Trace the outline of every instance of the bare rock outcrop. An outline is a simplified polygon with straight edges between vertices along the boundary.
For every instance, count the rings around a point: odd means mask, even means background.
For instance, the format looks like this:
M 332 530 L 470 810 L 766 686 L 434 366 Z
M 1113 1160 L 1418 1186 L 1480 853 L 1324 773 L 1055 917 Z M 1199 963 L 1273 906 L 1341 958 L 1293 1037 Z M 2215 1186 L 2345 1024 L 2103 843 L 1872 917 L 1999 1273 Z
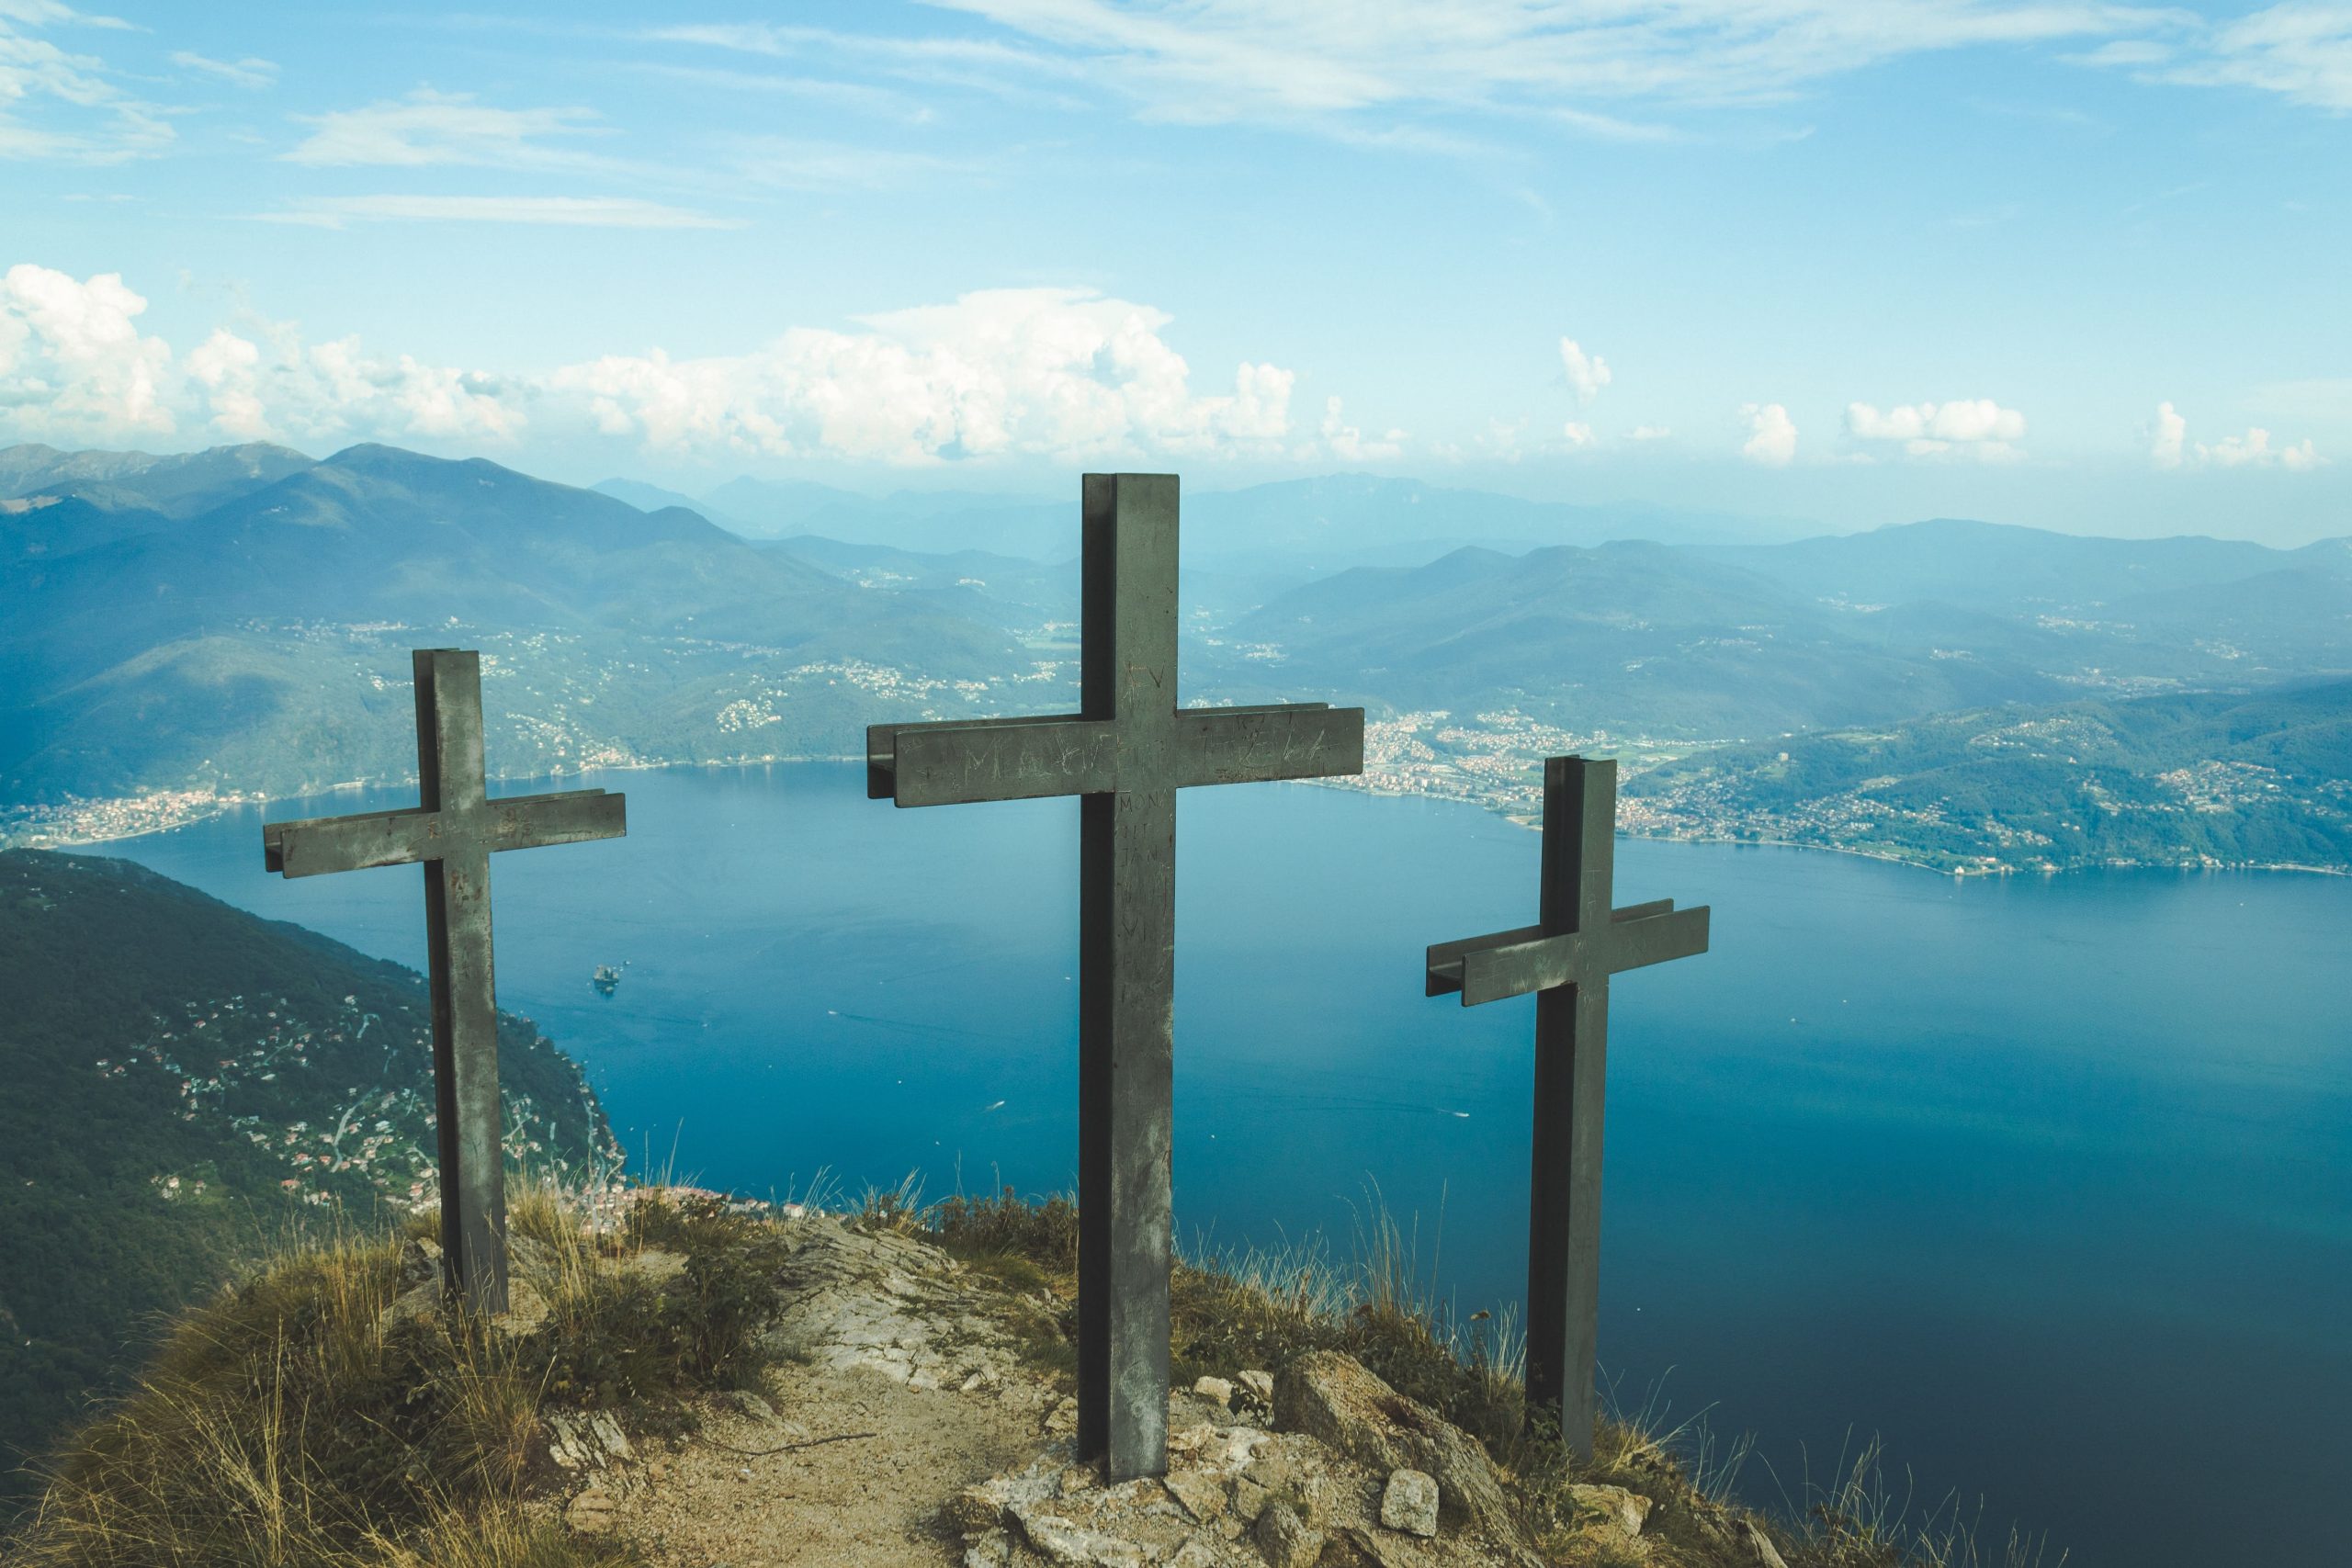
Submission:
M 943 1521 L 961 1536 L 965 1568 L 1467 1568 L 1472 1564 L 1532 1564 L 1493 1468 L 1474 1440 L 1399 1395 L 1348 1357 L 1309 1356 L 1272 1385 L 1282 1431 L 1235 1416 L 1223 1387 L 1170 1395 L 1170 1469 L 1166 1476 L 1104 1485 L 1096 1466 L 1073 1464 L 1066 1440 L 1027 1468 L 969 1486 L 943 1511 Z M 1447 1474 L 1472 1498 L 1443 1509 Z
M 1276 1426 L 1312 1436 L 1351 1460 L 1386 1474 L 1401 1468 L 1420 1471 L 1438 1482 L 1440 1519 L 1480 1532 L 1498 1542 L 1519 1544 L 1521 1531 L 1490 1461 L 1480 1444 L 1426 1407 L 1404 1396 L 1351 1358 L 1336 1351 L 1308 1353 L 1283 1370 L 1276 1381 L 1274 1404 Z

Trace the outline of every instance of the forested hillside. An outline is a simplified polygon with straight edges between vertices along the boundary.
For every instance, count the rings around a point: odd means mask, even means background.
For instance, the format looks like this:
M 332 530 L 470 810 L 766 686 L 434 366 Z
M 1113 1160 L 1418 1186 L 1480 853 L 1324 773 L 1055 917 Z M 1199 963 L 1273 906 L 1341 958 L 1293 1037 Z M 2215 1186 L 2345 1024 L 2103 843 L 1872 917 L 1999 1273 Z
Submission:
M 1762 840 L 1854 851 L 1954 871 L 2052 870 L 2107 864 L 2301 867 L 2352 872 L 2352 682 L 2336 682 L 2250 694 L 2209 693 L 1951 713 L 1883 728 L 1837 730 L 1699 753 L 1627 780 L 1621 821 L 1630 829 L 1666 836 Z
M 156 1319 L 218 1284 L 237 1258 L 288 1228 L 428 1203 L 436 1196 L 429 1002 L 422 976 L 289 924 L 264 921 L 121 860 L 31 851 L 0 852 L 0 1046 L 6 1087 L 0 1096 L 0 1455 L 37 1450 L 135 1362 Z M 574 1065 L 522 1017 L 501 1015 L 501 1063 L 510 1156 L 552 1172 L 579 1172 L 617 1155 L 600 1107 Z

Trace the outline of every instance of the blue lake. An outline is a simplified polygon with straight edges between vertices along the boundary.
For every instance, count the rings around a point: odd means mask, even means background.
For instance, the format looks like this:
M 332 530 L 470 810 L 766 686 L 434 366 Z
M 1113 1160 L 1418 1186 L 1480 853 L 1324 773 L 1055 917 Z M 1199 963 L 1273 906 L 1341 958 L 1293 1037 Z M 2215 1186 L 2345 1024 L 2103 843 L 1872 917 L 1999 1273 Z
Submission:
M 2346 1551 L 2335 1505 L 2352 1454 L 2352 881 L 2289 876 L 2128 874 L 1968 884 L 1860 860 L 1795 852 L 1620 840 L 1618 899 L 1713 904 L 1714 952 L 1613 986 L 1601 1354 L 1619 1397 L 1759 1438 L 1743 1488 L 1757 1500 L 1794 1499 L 1872 1432 L 1923 1504 L 1958 1489 L 1997 1540 L 2013 1519 L 2068 1548 L 2078 1568 L 2341 1564 Z M 633 1156 L 752 1193 L 804 1191 L 822 1167 L 850 1193 L 920 1169 L 933 1196 L 1006 1181 L 1032 1192 L 1073 1185 L 1077 807 L 1068 800 L 909 812 L 864 800 L 861 769 L 801 764 L 755 772 L 629 773 L 592 780 L 629 794 L 627 840 L 498 857 L 494 874 L 501 1003 L 532 1016 L 586 1066 Z M 1464 1313 L 1514 1301 L 1523 1266 L 1532 1003 L 1462 1008 L 1421 996 L 1422 945 L 1533 919 L 1538 837 L 1471 807 L 1283 784 L 1185 792 L 1180 808 L 1176 1190 L 1181 1229 L 1237 1247 L 1326 1235 L 1342 1253 L 1370 1190 L 1418 1230 L 1422 1265 Z M 419 874 L 406 867 L 288 884 L 265 875 L 255 812 L 109 847 L 246 908 L 317 928 L 374 954 L 422 964 Z M 348 810 L 391 797 L 345 794 L 272 815 Z M 598 962 L 627 965 L 609 1001 L 588 985 Z

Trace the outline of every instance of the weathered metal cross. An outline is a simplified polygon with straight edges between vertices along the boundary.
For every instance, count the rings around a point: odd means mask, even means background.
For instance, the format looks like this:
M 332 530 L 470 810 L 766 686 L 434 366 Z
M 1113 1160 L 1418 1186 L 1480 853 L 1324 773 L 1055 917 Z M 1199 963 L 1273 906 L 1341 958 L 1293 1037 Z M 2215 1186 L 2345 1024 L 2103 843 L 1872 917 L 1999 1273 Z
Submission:
M 494 800 L 487 799 L 479 654 L 471 650 L 420 649 L 413 651 L 421 804 L 417 808 L 265 824 L 266 867 L 293 877 L 413 863 L 424 863 L 435 1059 L 442 1240 L 448 1288 L 481 1310 L 496 1314 L 508 1306 L 508 1273 L 488 858 L 494 852 L 618 837 L 625 833 L 625 797 L 598 789 Z
M 1106 1457 L 1113 1480 L 1165 1472 L 1170 1359 L 1170 1163 L 1176 789 L 1188 786 L 1361 773 L 1363 712 L 1313 704 L 1193 710 L 1177 708 L 1179 483 L 1174 475 L 1086 475 L 1083 480 L 1081 712 L 1073 716 L 871 727 L 868 732 L 869 795 L 909 807 L 1080 795 L 1079 1454 Z
M 1426 963 L 1426 995 L 1459 992 L 1464 1007 L 1533 992 L 1537 999 L 1526 1347 L 1528 1413 L 1556 1412 L 1563 1438 L 1582 1457 L 1590 1457 L 1594 1430 L 1599 1252 L 1608 992 L 1611 974 L 1697 954 L 1709 945 L 1709 908 L 1675 910 L 1671 900 L 1611 909 L 1617 763 L 1570 756 L 1546 759 L 1539 925 L 1429 947 Z

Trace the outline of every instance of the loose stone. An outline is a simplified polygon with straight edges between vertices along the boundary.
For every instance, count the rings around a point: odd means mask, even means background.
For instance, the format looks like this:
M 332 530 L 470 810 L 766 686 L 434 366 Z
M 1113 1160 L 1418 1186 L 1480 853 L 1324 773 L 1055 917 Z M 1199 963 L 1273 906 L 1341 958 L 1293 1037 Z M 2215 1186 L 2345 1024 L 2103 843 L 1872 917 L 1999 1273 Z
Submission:
M 1384 1527 L 1423 1538 L 1432 1537 L 1437 1533 L 1439 1518 L 1439 1484 L 1431 1475 L 1410 1468 L 1399 1468 L 1392 1472 L 1383 1492 L 1379 1520 Z

